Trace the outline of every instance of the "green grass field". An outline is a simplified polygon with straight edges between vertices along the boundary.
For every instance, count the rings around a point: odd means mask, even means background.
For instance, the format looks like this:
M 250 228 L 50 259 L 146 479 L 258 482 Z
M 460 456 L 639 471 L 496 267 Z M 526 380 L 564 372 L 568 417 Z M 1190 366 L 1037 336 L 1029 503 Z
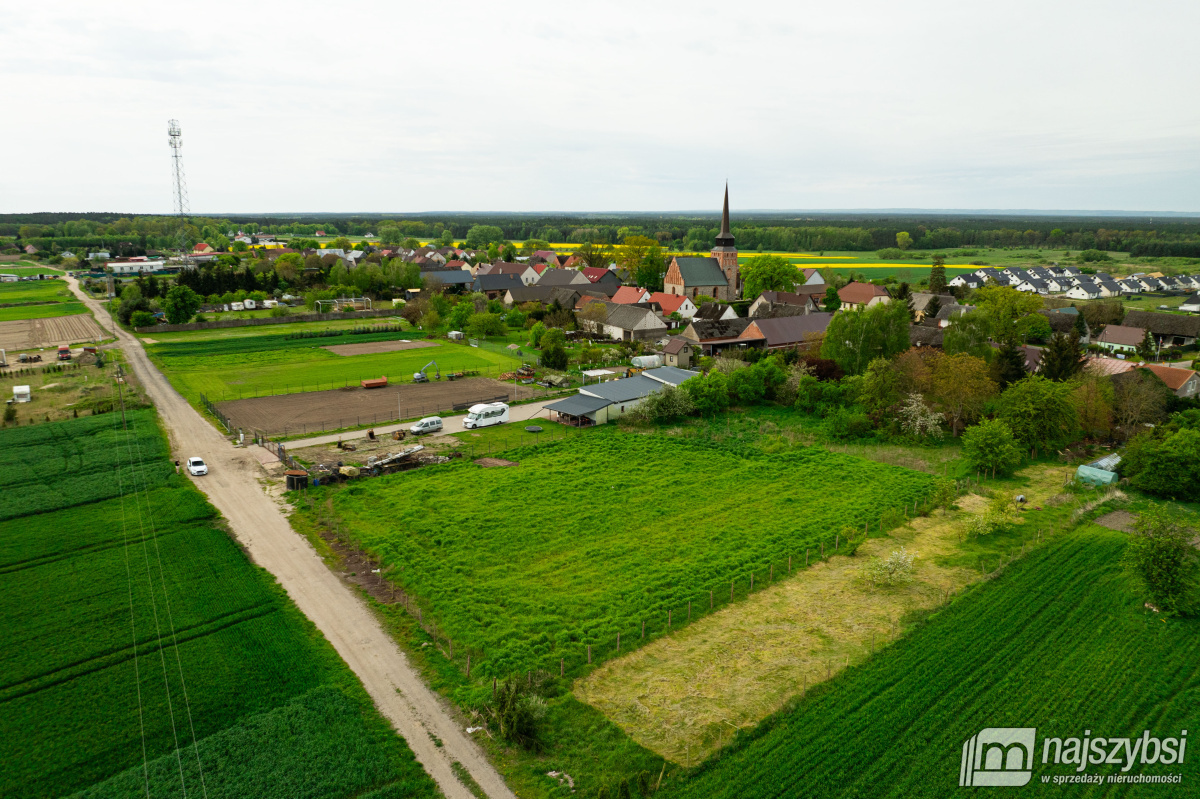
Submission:
M 329 346 L 396 340 L 409 335 L 396 333 L 291 339 L 273 332 L 267 335 L 147 345 L 147 352 L 176 388 L 193 403 L 202 393 L 215 401 L 250 396 L 311 391 L 356 384 L 362 379 L 386 375 L 390 382 L 411 382 L 413 374 L 430 361 L 436 361 L 442 371 L 477 370 L 494 375 L 516 367 L 519 362 L 499 353 L 448 342 L 439 342 L 437 346 L 396 352 L 343 356 L 323 348 Z
M 20 261 L 15 265 L 11 265 L 7 263 L 0 263 L 0 273 L 7 274 L 15 274 L 19 276 L 25 276 L 43 274 L 49 274 L 60 275 L 64 274 L 63 270 L 52 267 L 37 266 L 29 261 Z
M 1042 784 L 1042 778 L 1076 773 L 1076 765 L 1041 765 L 1043 737 L 1098 737 L 1179 736 L 1181 729 L 1193 728 L 1200 708 L 1200 621 L 1162 618 L 1142 608 L 1144 596 L 1120 565 L 1126 535 L 1089 524 L 1033 551 L 994 580 L 964 595 L 900 641 L 820 687 L 729 747 L 724 753 L 666 791 L 678 798 L 831 797 L 938 797 L 964 794 L 957 786 L 963 742 L 986 727 L 1036 727 L 1038 737 L 1032 783 L 1022 790 L 974 788 L 979 795 L 1116 796 L 1197 796 L 1199 792 L 1194 758 L 1179 766 L 1135 765 L 1130 774 L 1183 773 L 1181 785 L 1095 786 Z M 1119 774 L 1118 766 L 1089 766 L 1087 774 Z
M 587 664 L 587 644 L 594 644 L 593 662 L 611 654 L 619 632 L 627 648 L 640 640 L 642 621 L 649 635 L 664 632 L 670 611 L 674 627 L 686 622 L 690 600 L 696 614 L 708 609 L 710 589 L 717 603 L 728 601 L 731 586 L 743 597 L 754 573 L 761 589 L 771 574 L 782 575 L 790 556 L 832 547 L 848 526 L 862 533 L 864 523 L 925 496 L 932 480 L 928 475 L 810 448 L 772 455 L 742 447 L 660 436 L 642 437 L 605 427 L 558 443 L 510 450 L 504 454 L 520 466 L 485 470 L 467 462 L 309 492 L 312 505 L 296 515 L 297 526 L 309 530 L 336 522 L 342 532 L 382 559 L 393 580 L 421 599 L 429 615 L 460 652 L 474 651 L 473 674 L 503 677 L 535 667 L 557 671 L 562 658 L 568 671 Z
M 354 319 L 302 322 L 284 322 L 272 325 L 159 333 L 144 336 L 157 342 L 168 343 L 178 343 L 221 340 L 235 338 L 255 338 L 263 336 L 282 336 L 295 333 L 328 330 L 347 329 L 378 324 L 396 324 L 395 318 Z
M 8 502 L 27 514 L 0 522 L 0 769 L 0 796 L 64 796 L 80 791 L 91 797 L 176 794 L 267 797 L 435 796 L 436 790 L 333 650 L 267 574 L 251 564 L 200 493 L 170 467 L 164 441 L 151 411 L 129 412 L 130 436 L 117 434 L 118 413 L 36 428 L 50 442 L 40 447 L 30 441 L 27 428 L 0 431 L 4 475 L 27 468 L 34 476 L 7 480 L 4 496 L 32 495 L 38 502 Z
M 0 321 L 45 318 L 70 315 L 86 312 L 86 308 L 81 302 L 77 302 L 67 286 L 62 281 L 39 281 L 35 282 L 0 283 Z

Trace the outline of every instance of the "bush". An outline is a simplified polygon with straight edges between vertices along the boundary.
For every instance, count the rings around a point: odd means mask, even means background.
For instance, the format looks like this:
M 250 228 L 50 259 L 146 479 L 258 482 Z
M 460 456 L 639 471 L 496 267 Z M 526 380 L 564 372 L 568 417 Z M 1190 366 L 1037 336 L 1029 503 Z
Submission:
M 690 394 L 677 387 L 667 385 L 663 391 L 648 395 L 629 416 L 635 420 L 649 422 L 668 421 L 689 415 L 695 411 L 695 405 Z
M 1079 256 L 1079 260 L 1085 262 L 1095 262 L 1112 261 L 1111 257 L 1105 252 L 1093 249 L 1089 249 L 1081 252 Z
M 826 416 L 826 426 L 827 434 L 836 439 L 844 440 L 868 437 L 873 431 L 873 426 L 869 417 L 864 412 L 843 407 L 838 407 Z
M 962 439 L 964 454 L 970 467 L 976 470 L 986 472 L 994 471 L 999 474 L 1009 474 L 1021 461 L 1021 452 L 1010 428 L 1005 422 L 998 420 L 985 420 L 963 432 Z
M 886 559 L 873 556 L 864 568 L 865 575 L 868 581 L 874 586 L 901 584 L 911 582 L 913 578 L 913 568 L 916 555 L 908 553 L 905 548 L 893 551 Z
M 132 313 L 130 319 L 130 325 L 135 328 L 153 326 L 156 322 L 155 318 L 151 312 L 139 310 Z
M 553 342 L 542 350 L 541 365 L 546 368 L 560 370 L 565 370 L 570 362 L 564 346 L 561 343 Z
M 278 304 L 272 308 L 269 316 L 277 318 L 289 316 L 290 311 L 289 306 Z M 198 315 L 196 320 L 199 320 Z
M 1171 614 L 1188 612 L 1195 607 L 1200 563 L 1200 558 L 1192 542 L 1194 532 L 1174 513 L 1164 506 L 1154 505 L 1140 515 L 1124 556 L 1125 562 L 1142 581 L 1159 610 Z
M 1200 431 L 1184 428 L 1162 437 L 1146 434 L 1134 438 L 1126 449 L 1120 472 L 1129 478 L 1132 485 L 1142 491 L 1164 497 L 1193 498 L 1200 495 Z

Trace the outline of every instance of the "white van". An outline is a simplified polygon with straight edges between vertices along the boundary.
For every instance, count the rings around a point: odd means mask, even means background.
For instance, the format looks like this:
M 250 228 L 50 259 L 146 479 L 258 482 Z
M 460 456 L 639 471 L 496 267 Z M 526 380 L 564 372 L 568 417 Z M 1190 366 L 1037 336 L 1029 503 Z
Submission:
M 465 429 L 472 429 L 505 423 L 509 421 L 509 406 L 503 403 L 498 402 L 487 404 L 477 404 L 471 407 L 463 423 Z
M 409 428 L 409 432 L 413 435 L 418 435 L 439 432 L 443 429 L 443 423 L 441 417 L 428 417 L 420 420 Z

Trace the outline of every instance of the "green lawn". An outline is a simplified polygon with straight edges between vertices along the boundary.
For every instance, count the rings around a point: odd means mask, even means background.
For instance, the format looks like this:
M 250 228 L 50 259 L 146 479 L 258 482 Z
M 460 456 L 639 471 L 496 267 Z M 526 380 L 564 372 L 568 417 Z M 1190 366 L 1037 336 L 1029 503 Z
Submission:
M 5 485 L 5 494 L 40 494 L 49 500 L 24 507 L 26 514 L 0 523 L 0 796 L 61 796 L 87 789 L 86 796 L 180 795 L 278 797 L 359 797 L 392 786 L 387 796 L 433 796 L 437 792 L 337 655 L 267 573 L 252 565 L 201 494 L 186 479 L 175 475 L 152 411 L 127 413 L 131 433 L 119 432 L 118 413 L 38 428 L 40 444 L 22 428 L 0 431 L 0 452 L 16 452 L 26 475 Z
M 967 739 L 988 727 L 1034 727 L 1038 735 L 1032 784 L 1021 791 L 974 789 L 982 795 L 1179 797 L 1200 795 L 1194 758 L 1178 766 L 1135 764 L 1129 774 L 1183 774 L 1181 785 L 1095 786 L 1042 784 L 1043 778 L 1078 773 L 1075 765 L 1042 764 L 1042 743 L 1046 737 L 1137 738 L 1147 729 L 1152 737 L 1179 737 L 1181 730 L 1193 728 L 1200 709 L 1200 620 L 1163 618 L 1142 608 L 1144 595 L 1120 565 L 1126 535 L 1089 524 L 1029 553 L 996 579 L 973 590 L 895 644 L 802 698 L 668 790 L 666 796 L 699 799 L 781 797 L 800 791 L 807 797 L 947 797 L 965 794 L 958 786 L 962 748 Z M 1120 774 L 1116 765 L 1088 765 L 1086 774 Z
M 769 456 L 760 450 L 664 436 L 638 436 L 605 427 L 558 442 L 504 452 L 521 466 L 485 470 L 467 461 L 309 493 L 312 508 L 298 514 L 296 524 L 307 529 L 332 522 L 383 560 L 395 581 L 417 595 L 461 656 L 474 651 L 473 675 L 503 677 L 532 668 L 578 670 L 587 664 L 587 644 L 595 645 L 594 660 L 611 655 L 618 632 L 629 647 L 639 639 L 643 620 L 649 635 L 664 632 L 670 611 L 674 627 L 686 622 L 689 600 L 707 609 L 710 589 L 728 601 L 731 582 L 742 597 L 753 572 L 762 588 L 771 570 L 782 575 L 790 555 L 834 545 L 835 534 L 844 539 L 847 526 L 861 533 L 864 524 L 925 496 L 932 480 L 924 474 L 809 447 Z
M 71 301 L 74 295 L 70 291 L 65 282 L 58 280 L 47 281 L 4 283 L 0 283 L 0 305 L 25 302 L 56 302 Z
M 6 263 L 0 263 L 0 273 L 7 274 L 15 274 L 21 276 L 44 274 L 62 275 L 65 271 L 53 267 L 35 266 L 32 262 L 26 261 L 21 261 L 14 265 Z
M 516 367 L 520 363 L 499 353 L 443 341 L 432 347 L 386 353 L 342 356 L 323 348 L 329 346 L 401 339 L 408 334 L 352 335 L 298 339 L 288 339 L 272 330 L 270 334 L 260 332 L 259 336 L 148 345 L 148 352 L 176 388 L 190 400 L 196 401 L 201 393 L 216 401 L 241 397 L 317 390 L 356 384 L 362 379 L 387 375 L 390 382 L 411 382 L 413 374 L 430 361 L 436 361 L 441 371 L 476 370 L 493 376 Z
M 55 303 L 0 308 L 0 321 L 12 321 L 16 320 L 49 318 L 86 313 L 88 308 L 81 302 Z
M 348 329 L 379 324 L 393 324 L 397 323 L 390 317 L 380 317 L 322 321 L 298 322 L 284 322 L 274 325 L 158 333 L 147 335 L 156 342 L 169 343 L 177 343 L 287 335 L 296 333 L 326 330 Z

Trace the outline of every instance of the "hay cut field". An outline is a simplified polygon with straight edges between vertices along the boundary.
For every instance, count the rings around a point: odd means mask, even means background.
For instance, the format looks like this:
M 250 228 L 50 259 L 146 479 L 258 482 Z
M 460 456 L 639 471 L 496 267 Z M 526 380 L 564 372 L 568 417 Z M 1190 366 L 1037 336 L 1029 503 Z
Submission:
M 119 413 L 0 433 L 6 503 L 0 536 L 0 795 L 20 797 L 174 795 L 286 798 L 435 796 L 436 789 L 336 654 L 267 574 L 253 566 L 223 528 L 215 511 L 185 478 L 175 475 L 153 412 L 128 412 L 129 434 L 118 429 Z
M 710 595 L 716 607 L 747 594 L 754 574 L 757 590 L 784 573 L 789 555 L 803 558 L 806 547 L 833 549 L 836 536 L 879 519 L 883 511 L 924 498 L 932 481 L 927 475 L 806 447 L 781 455 L 668 437 L 645 437 L 603 428 L 553 444 L 509 450 L 503 456 L 519 466 L 487 470 L 468 462 L 309 491 L 311 503 L 293 517 L 301 530 L 338 529 L 381 559 L 390 579 L 421 599 L 426 614 L 454 644 L 455 654 L 473 653 L 472 675 L 490 679 L 537 668 L 578 673 L 587 663 L 590 644 L 592 663 L 614 656 L 618 633 L 626 650 L 640 642 L 643 621 L 648 638 L 682 624 L 708 611 Z
M 1036 549 L 991 580 L 932 616 L 925 625 L 781 712 L 663 793 L 673 799 L 752 799 L 798 795 L 817 797 L 945 797 L 966 795 L 958 785 L 963 743 L 985 727 L 1035 727 L 1038 735 L 1031 784 L 1023 790 L 973 789 L 985 795 L 1033 795 L 1055 797 L 1194 797 L 1200 795 L 1197 762 L 1190 756 L 1180 765 L 1135 763 L 1127 775 L 1181 774 L 1182 782 L 1164 785 L 1054 784 L 1053 779 L 1078 773 L 1076 764 L 1041 763 L 1042 742 L 1048 737 L 1138 738 L 1146 731 L 1154 738 L 1179 737 L 1182 730 L 1193 730 L 1200 710 L 1200 619 L 1165 619 L 1143 608 L 1144 595 L 1120 565 L 1126 534 L 1087 524 Z M 1120 775 L 1121 765 L 1089 765 L 1087 775 Z

